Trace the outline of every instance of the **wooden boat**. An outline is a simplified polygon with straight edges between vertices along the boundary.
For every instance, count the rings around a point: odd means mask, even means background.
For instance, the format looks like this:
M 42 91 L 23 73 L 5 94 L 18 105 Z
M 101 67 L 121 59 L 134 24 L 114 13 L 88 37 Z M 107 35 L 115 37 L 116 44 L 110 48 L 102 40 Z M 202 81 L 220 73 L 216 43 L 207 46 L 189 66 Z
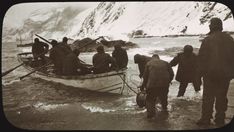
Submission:
M 52 67 L 52 65 L 50 65 L 45 68 L 41 70 L 39 70 L 32 74 L 34 77 L 38 77 L 48 81 L 51 81 L 78 88 L 80 88 L 95 91 L 104 92 L 119 93 L 123 94 L 122 93 L 124 89 L 126 77 L 126 70 L 128 69 L 124 69 L 119 71 L 113 71 L 105 73 L 97 74 L 90 74 L 75 76 L 67 76 L 57 75 L 52 72 L 51 73 Z M 30 72 L 38 68 L 33 65 L 33 61 L 32 53 L 30 52 L 24 52 L 26 53 L 21 53 L 17 55 L 18 61 L 21 63 L 25 63 L 24 67 Z

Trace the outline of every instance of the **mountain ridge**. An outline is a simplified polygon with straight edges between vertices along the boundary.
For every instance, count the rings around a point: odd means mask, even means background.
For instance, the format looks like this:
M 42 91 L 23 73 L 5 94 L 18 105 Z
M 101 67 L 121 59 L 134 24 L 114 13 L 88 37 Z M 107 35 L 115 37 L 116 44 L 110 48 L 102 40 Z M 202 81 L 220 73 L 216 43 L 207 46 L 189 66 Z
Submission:
M 47 38 L 60 40 L 65 36 L 75 39 L 86 38 L 86 37 L 95 38 L 99 36 L 108 36 L 114 40 L 119 39 L 128 40 L 132 33 L 138 30 L 142 30 L 146 35 L 151 36 L 183 35 L 193 35 L 206 34 L 209 30 L 208 26 L 210 18 L 214 17 L 218 17 L 222 19 L 224 24 L 224 31 L 234 31 L 234 26 L 233 15 L 228 7 L 220 3 L 212 2 L 101 2 L 95 7 L 93 7 L 82 12 L 78 9 L 67 6 L 65 7 L 38 10 L 33 12 L 29 18 L 25 20 L 23 26 L 19 29 L 8 29 L 6 26 L 3 31 L 3 41 L 7 41 L 10 40 L 15 41 L 15 37 L 19 39 L 19 32 L 21 32 L 21 37 L 26 40 L 30 40 L 33 38 L 33 34 L 37 33 Z

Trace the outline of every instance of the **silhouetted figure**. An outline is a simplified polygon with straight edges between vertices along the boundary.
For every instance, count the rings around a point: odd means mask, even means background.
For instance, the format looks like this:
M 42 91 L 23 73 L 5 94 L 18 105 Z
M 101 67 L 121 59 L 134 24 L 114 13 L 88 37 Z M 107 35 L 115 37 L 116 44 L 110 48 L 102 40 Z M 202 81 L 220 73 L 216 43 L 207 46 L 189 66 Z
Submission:
M 151 60 L 151 57 L 146 56 L 138 54 L 137 53 L 134 57 L 134 63 L 138 64 L 139 72 L 140 72 L 139 77 L 142 78 L 143 76 L 144 71 L 146 63 Z
M 32 46 L 32 52 L 34 59 L 36 62 L 36 63 L 40 62 L 38 61 L 39 59 L 39 57 L 44 65 L 46 62 L 45 58 L 45 54 L 48 52 L 49 46 L 49 45 L 43 42 L 39 41 L 39 39 L 37 38 L 34 39 L 34 44 Z
M 51 48 L 49 56 L 52 61 L 52 63 L 53 63 L 55 67 L 54 66 L 55 70 L 55 73 L 59 75 L 63 74 L 62 73 L 63 62 L 64 60 L 65 54 L 61 47 L 59 45 L 58 47 L 58 42 L 56 40 L 52 40 L 51 45 L 52 43 L 52 48 Z
M 172 80 L 174 76 L 173 70 L 172 69 L 168 62 L 164 61 L 165 60 L 160 60 L 159 56 L 156 54 L 155 54 L 150 61 L 146 64 L 143 77 L 143 83 L 141 89 L 142 91 L 145 87 L 146 89 L 146 95 L 147 93 L 146 99 L 147 117 L 150 118 L 154 117 L 155 115 L 155 108 L 157 96 L 160 99 L 163 111 L 167 112 L 167 107 L 168 103 L 167 99 L 168 97 L 169 85 Z
M 216 125 L 220 126 L 225 124 L 225 113 L 227 109 L 227 102 L 228 104 L 227 94 L 230 82 L 230 80 L 234 78 L 234 41 L 232 37 L 225 33 L 221 31 L 223 30 L 222 21 L 218 18 L 212 18 L 209 25 L 210 31 L 209 35 L 204 39 L 202 43 L 200 48 L 198 58 L 199 56 L 199 70 L 203 78 L 204 86 L 202 104 L 202 108 L 201 119 L 196 123 L 199 125 L 205 125 L 210 124 L 210 119 L 212 118 L 213 110 L 215 104 L 215 119 L 214 121 Z
M 115 50 L 112 52 L 112 56 L 116 61 L 117 66 L 118 64 L 119 69 L 126 68 L 128 63 L 128 56 L 126 50 L 122 48 L 120 44 L 114 46 Z
M 170 63 L 170 64 L 172 67 L 177 65 L 178 63 L 178 68 L 177 72 L 176 77 L 175 79 L 180 82 L 179 91 L 177 97 L 184 96 L 184 94 L 188 85 L 188 83 L 193 83 L 194 88 L 196 92 L 200 91 L 201 80 L 200 79 L 197 73 L 197 57 L 193 52 L 193 48 L 191 45 L 187 45 L 185 46 L 184 47 L 184 52 L 180 53 L 175 57 L 173 59 Z
M 72 52 L 72 51 L 71 47 L 67 44 L 68 38 L 66 37 L 65 36 L 60 44 L 59 42 L 59 45 L 64 53 L 66 55 L 67 55 Z
M 70 53 L 64 58 L 63 67 L 63 75 L 82 75 L 86 74 L 91 73 L 88 68 L 87 68 L 85 64 L 82 64 L 79 58 L 78 57 L 80 53 L 81 52 L 77 49 L 74 50 L 74 51 Z
M 97 53 L 93 56 L 92 63 L 93 61 L 94 70 L 93 68 L 94 73 L 103 73 L 108 72 L 112 69 L 110 68 L 113 67 L 115 68 L 116 67 L 116 63 L 115 61 L 109 54 L 105 53 L 104 48 L 103 46 L 99 46 L 98 48 L 97 46 Z

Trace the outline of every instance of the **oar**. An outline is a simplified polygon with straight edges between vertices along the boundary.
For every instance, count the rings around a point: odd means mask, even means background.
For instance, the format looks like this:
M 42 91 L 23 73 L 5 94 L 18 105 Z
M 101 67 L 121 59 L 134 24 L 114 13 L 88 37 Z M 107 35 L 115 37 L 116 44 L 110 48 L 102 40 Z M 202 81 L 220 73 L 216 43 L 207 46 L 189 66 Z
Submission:
M 11 69 L 6 71 L 7 72 L 2 73 L 2 77 L 3 77 L 11 72 L 21 66 L 25 64 L 24 62 Z M 38 57 L 46 53 L 48 51 L 44 52 L 34 57 Z
M 51 42 L 50 42 L 44 38 L 40 36 L 37 34 L 35 34 L 35 35 L 43 40 L 48 43 L 51 44 Z
M 19 79 L 21 80 L 26 77 L 39 70 L 52 63 L 51 61 L 46 64 L 42 66 L 37 68 L 29 73 L 25 75 L 20 77 Z
M 25 62 L 22 63 L 15 67 L 3 73 L 2 72 L 2 77 L 8 74 L 19 67 L 25 64 L 23 63 Z M 48 43 L 50 44 L 52 43 L 42 37 L 36 34 L 35 35 Z M 41 56 L 42 54 L 46 54 L 44 52 L 36 56 L 37 57 Z
M 21 63 L 21 64 L 3 73 L 2 72 L 2 77 L 8 74 L 17 68 L 25 64 L 23 63 Z
M 26 77 L 39 70 L 48 65 L 52 63 L 53 62 L 50 62 L 46 64 L 38 68 L 37 68 L 31 72 L 25 75 L 20 77 L 20 81 L 21 80 Z M 42 37 L 36 34 L 36 36 L 40 37 L 40 38 L 49 43 L 51 43 Z M 89 44 L 94 41 L 98 40 L 99 39 L 103 37 L 100 37 L 86 44 L 85 46 Z M 84 47 L 84 46 L 83 45 L 83 47 Z
M 78 48 L 80 49 L 88 45 L 89 44 L 90 44 L 95 41 L 96 41 L 101 38 L 105 38 L 102 36 L 98 37 L 98 38 L 87 43 L 81 47 Z
M 90 44 L 95 41 L 96 41 L 101 38 L 105 38 L 102 36 L 98 37 L 98 38 L 87 43 L 81 47 L 77 48 L 80 49 L 88 45 L 89 44 Z M 87 64 L 83 61 L 80 59 L 81 62 L 87 65 L 93 66 L 92 65 L 88 64 Z

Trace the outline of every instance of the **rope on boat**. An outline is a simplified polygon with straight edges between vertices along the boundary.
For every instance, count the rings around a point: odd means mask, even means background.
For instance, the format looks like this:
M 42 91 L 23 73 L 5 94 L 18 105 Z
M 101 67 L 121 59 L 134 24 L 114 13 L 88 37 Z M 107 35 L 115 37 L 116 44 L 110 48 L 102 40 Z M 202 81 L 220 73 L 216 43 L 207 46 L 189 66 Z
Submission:
M 138 85 L 133 81 L 132 76 L 138 76 L 138 74 L 131 74 L 130 76 L 130 80 L 132 84 L 133 84 L 137 87 L 140 86 Z M 142 84 L 142 80 L 141 78 L 141 82 Z
M 129 89 L 135 93 L 136 94 L 138 93 L 136 91 L 132 89 L 132 87 L 128 85 L 128 84 L 121 76 L 120 74 L 119 76 L 123 81 L 129 88 Z

